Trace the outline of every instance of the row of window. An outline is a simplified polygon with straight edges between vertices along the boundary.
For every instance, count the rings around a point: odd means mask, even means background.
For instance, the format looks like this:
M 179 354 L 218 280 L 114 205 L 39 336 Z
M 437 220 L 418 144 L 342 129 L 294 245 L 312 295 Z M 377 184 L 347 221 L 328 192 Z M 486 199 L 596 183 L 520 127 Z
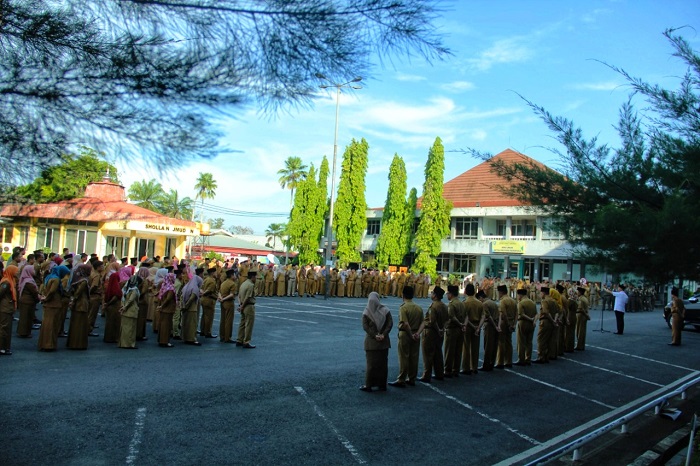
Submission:
M 454 227 L 454 237 L 451 232 L 448 238 L 461 239 L 478 239 L 479 218 L 475 217 L 454 217 L 452 222 Z M 529 219 L 511 221 L 510 232 L 511 236 L 535 237 L 537 229 L 535 220 Z M 555 231 L 552 218 L 547 218 L 542 220 L 542 239 L 558 239 L 562 237 L 559 233 Z M 486 231 L 484 235 L 489 236 L 495 235 L 505 237 L 507 225 L 506 220 L 497 220 L 494 222 L 489 222 L 489 228 L 495 228 L 494 232 Z M 381 231 L 381 219 L 367 219 L 367 236 L 379 235 Z M 417 229 L 419 219 L 414 222 L 414 233 Z M 489 230 L 485 226 L 484 230 Z

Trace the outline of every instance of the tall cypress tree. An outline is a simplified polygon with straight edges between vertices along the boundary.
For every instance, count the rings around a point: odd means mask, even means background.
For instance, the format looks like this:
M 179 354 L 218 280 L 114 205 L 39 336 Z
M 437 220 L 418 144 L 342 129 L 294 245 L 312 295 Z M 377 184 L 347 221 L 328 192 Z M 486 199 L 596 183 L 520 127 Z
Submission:
M 416 259 L 413 265 L 414 270 L 427 273 L 435 278 L 436 272 L 436 257 L 440 253 L 442 239 L 449 234 L 451 205 L 443 197 L 444 163 L 444 149 L 441 140 L 438 136 L 428 154 L 425 170 L 425 179 L 421 204 L 420 223 L 417 230 L 415 242 L 416 250 Z
M 414 242 L 414 225 L 416 216 L 417 200 L 417 188 L 412 188 L 409 194 L 407 203 L 406 204 L 406 212 L 404 218 L 404 223 L 401 230 L 403 238 L 404 256 L 410 252 Z
M 344 152 L 337 198 L 334 209 L 334 221 L 337 243 L 337 258 L 343 264 L 360 261 L 361 256 L 358 250 L 366 224 L 365 180 L 368 162 L 368 155 L 369 145 L 364 138 L 359 141 L 353 139 Z
M 298 184 L 295 196 L 294 204 L 290 217 L 288 229 L 290 240 L 290 244 L 296 249 L 299 254 L 299 261 L 301 264 L 312 263 L 318 263 L 319 232 L 322 227 L 319 227 L 317 211 L 319 192 L 316 179 L 316 171 L 312 163 L 309 169 L 307 178 Z
M 379 265 L 401 264 L 406 253 L 409 238 L 403 233 L 406 224 L 407 206 L 406 198 L 407 182 L 407 177 L 405 163 L 399 155 L 395 154 L 390 167 L 388 176 L 389 182 L 387 197 L 383 211 L 381 232 L 377 240 L 376 255 Z
M 315 215 L 316 217 L 314 227 L 316 232 L 317 242 L 321 248 L 325 248 L 326 244 L 321 244 L 321 238 L 326 234 L 327 224 L 327 216 L 329 208 L 327 179 L 329 175 L 329 164 L 326 156 L 324 156 L 319 171 L 319 177 L 316 186 Z

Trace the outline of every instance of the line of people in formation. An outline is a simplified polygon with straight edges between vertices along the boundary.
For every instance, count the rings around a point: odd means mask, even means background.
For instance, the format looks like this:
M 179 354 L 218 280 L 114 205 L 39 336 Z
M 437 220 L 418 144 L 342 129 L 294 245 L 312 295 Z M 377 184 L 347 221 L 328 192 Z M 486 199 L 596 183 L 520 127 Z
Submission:
M 388 384 L 397 387 L 415 386 L 416 380 L 429 383 L 434 379 L 440 380 L 506 368 L 535 364 L 547 364 L 559 356 L 576 351 L 584 351 L 589 313 L 589 288 L 580 284 L 559 283 L 554 287 L 542 286 L 538 288 L 540 310 L 525 288 L 516 289 L 516 299 L 510 298 L 507 285 L 497 285 L 498 302 L 491 299 L 483 288 L 477 292 L 475 285 L 469 282 L 465 288 L 465 300 L 459 299 L 459 287 L 449 284 L 446 291 L 437 285 L 431 292 L 431 303 L 426 312 L 414 301 L 414 288 L 406 285 L 402 291 L 403 302 L 399 308 L 398 325 L 398 347 L 399 373 L 397 379 Z M 359 389 L 370 393 L 376 388 L 386 392 L 388 379 L 388 355 L 393 320 L 388 307 L 381 303 L 379 293 L 371 292 L 362 316 L 362 325 L 365 332 L 366 373 L 365 382 Z M 537 359 L 532 359 L 533 342 L 537 325 Z M 480 338 L 483 332 L 483 363 L 479 368 Z M 513 363 L 513 333 L 517 334 L 516 343 L 517 362 Z M 418 377 L 418 364 L 422 345 L 423 373 Z M 446 293 L 447 305 L 441 300 Z
M 19 311 L 16 333 L 19 338 L 32 338 L 32 330 L 39 329 L 38 349 L 45 352 L 57 351 L 59 338 L 65 337 L 68 349 L 87 350 L 89 337 L 99 337 L 97 319 L 98 313 L 104 317 L 103 341 L 128 349 L 137 349 L 136 342 L 147 340 L 147 321 L 152 322 L 153 332 L 158 334 L 159 347 L 172 348 L 174 339 L 195 346 L 201 345 L 197 334 L 248 349 L 256 348 L 251 342 L 255 319 L 255 291 L 258 269 L 248 264 L 224 270 L 205 260 L 206 267 L 197 268 L 173 257 L 161 262 L 159 257 L 142 261 L 122 259 L 121 264 L 112 254 L 99 260 L 97 256 L 50 253 L 47 257 L 41 250 L 25 256 L 18 251 L 2 272 L 0 283 L 0 355 L 11 355 L 12 325 L 14 314 Z M 219 335 L 212 334 L 216 302 L 221 304 Z M 241 314 L 236 338 L 232 335 L 235 309 Z M 36 313 L 39 302 L 43 309 L 42 320 L 37 319 Z M 68 318 L 69 329 L 64 328 Z

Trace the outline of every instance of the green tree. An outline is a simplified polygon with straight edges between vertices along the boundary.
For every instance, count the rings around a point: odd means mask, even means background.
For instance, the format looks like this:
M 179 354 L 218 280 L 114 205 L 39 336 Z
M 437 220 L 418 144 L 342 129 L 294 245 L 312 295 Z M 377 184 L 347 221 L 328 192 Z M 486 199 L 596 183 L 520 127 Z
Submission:
M 369 145 L 363 137 L 360 142 L 353 139 L 344 152 L 337 197 L 334 209 L 334 225 L 336 234 L 337 246 L 336 255 L 341 263 L 357 262 L 362 259 L 359 250 L 363 232 L 366 227 L 366 213 L 367 207 L 365 199 L 365 179 L 367 170 Z
M 408 213 L 406 196 L 407 192 L 407 177 L 405 163 L 399 155 L 395 154 L 390 166 L 388 175 L 389 186 L 382 217 L 382 222 L 380 234 L 377 240 L 376 257 L 379 264 L 383 266 L 390 265 L 400 265 L 406 253 L 409 239 L 405 236 L 406 218 Z
M 211 230 L 215 230 L 222 229 L 224 225 L 225 221 L 223 218 L 215 218 L 213 219 L 209 219 L 208 221 Z
M 425 179 L 420 209 L 420 222 L 415 237 L 416 258 L 412 268 L 417 271 L 430 274 L 434 279 L 436 275 L 436 258 L 440 253 L 442 240 L 448 235 L 450 226 L 450 217 L 451 205 L 443 197 L 444 173 L 444 150 L 441 140 L 438 136 L 428 154 L 425 170 Z
M 194 187 L 196 192 L 195 202 L 199 198 L 201 202 L 200 207 L 200 223 L 203 218 L 203 204 L 205 199 L 213 199 L 216 193 L 217 185 L 216 181 L 211 173 L 204 173 L 200 172 Z
M 90 182 L 98 182 L 108 175 L 111 182 L 119 183 L 116 167 L 101 159 L 104 154 L 87 147 L 81 147 L 78 154 L 70 153 L 65 154 L 60 157 L 60 162 L 41 171 L 41 175 L 31 183 L 17 188 L 17 195 L 38 203 L 54 202 L 83 197 L 85 189 Z
M 135 182 L 128 188 L 128 196 L 129 200 L 142 207 L 152 211 L 161 212 L 160 210 L 159 203 L 164 194 L 164 191 L 161 184 L 152 178 L 149 182 L 144 180 Z
M 404 256 L 408 254 L 413 246 L 416 228 L 415 227 L 416 222 L 417 196 L 417 188 L 412 188 L 409 194 L 406 206 L 405 223 L 402 232 L 404 237 L 403 242 L 405 249 Z
M 32 0 L 2 0 L 2 45 L 0 55 L 0 182 L 34 175 L 57 162 L 55 155 L 82 141 L 99 148 L 111 147 L 116 155 L 138 157 L 157 166 L 172 166 L 195 157 L 210 157 L 220 152 L 218 132 L 211 123 L 213 109 L 241 109 L 252 102 L 272 112 L 285 103 L 308 105 L 317 93 L 317 72 L 339 81 L 348 76 L 368 75 L 374 53 L 385 58 L 396 53 L 419 54 L 429 59 L 447 55 L 433 24 L 438 10 L 433 0 L 319 0 L 244 2 L 237 0 L 123 0 L 67 0 L 59 2 Z
M 326 233 L 328 216 L 330 205 L 330 201 L 328 193 L 328 186 L 329 166 L 328 161 L 326 156 L 324 156 L 319 169 L 319 176 L 317 186 L 316 215 L 317 219 L 316 221 L 319 226 L 318 233 L 318 240 L 320 244 L 321 239 Z M 321 245 L 324 248 L 328 245 Z
M 586 139 L 581 129 L 568 119 L 554 116 L 541 107 L 525 100 L 547 125 L 566 151 L 554 149 L 565 168 L 564 173 L 558 173 L 536 164 L 524 162 L 507 165 L 492 159 L 491 168 L 504 179 L 503 191 L 539 209 L 556 220 L 552 227 L 574 246 L 576 256 L 613 273 L 633 273 L 661 283 L 677 278 L 700 279 L 700 263 L 696 234 L 700 229 L 700 186 L 696 175 L 700 169 L 700 56 L 690 46 L 688 42 L 672 30 L 667 30 L 664 34 L 674 48 L 674 56 L 688 64 L 688 70 L 676 91 L 668 90 L 632 76 L 622 69 L 607 65 L 627 80 L 634 92 L 629 101 L 622 105 L 617 128 L 621 144 L 616 150 L 594 138 Z M 636 94 L 645 100 L 645 111 L 636 113 L 632 100 Z
M 276 250 L 276 239 L 281 238 L 286 234 L 286 224 L 282 223 L 272 223 L 266 228 L 265 235 L 267 238 L 268 245 L 272 243 L 271 247 Z
M 193 219 L 193 200 L 188 197 L 180 198 L 178 193 L 175 189 L 170 189 L 169 192 L 163 194 L 157 202 L 158 210 L 163 214 L 173 218 L 184 219 Z
M 307 175 L 307 166 L 303 164 L 302 159 L 299 157 L 290 156 L 285 161 L 285 168 L 278 170 L 277 174 L 280 175 L 279 182 L 282 189 L 290 189 L 290 208 L 294 199 L 294 192 L 299 182 L 305 179 Z
M 319 227 L 317 214 L 318 196 L 318 187 L 315 168 L 312 163 L 306 179 L 300 182 L 296 191 L 294 202 L 288 225 L 289 242 L 299 254 L 298 259 L 300 264 L 319 263 L 319 232 L 322 228 L 322 222 Z

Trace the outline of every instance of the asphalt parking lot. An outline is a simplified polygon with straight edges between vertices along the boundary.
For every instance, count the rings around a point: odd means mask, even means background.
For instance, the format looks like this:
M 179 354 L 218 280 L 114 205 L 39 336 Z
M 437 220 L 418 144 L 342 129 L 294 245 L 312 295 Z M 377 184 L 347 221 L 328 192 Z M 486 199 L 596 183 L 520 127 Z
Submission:
M 588 328 L 587 351 L 568 355 L 548 365 L 520 367 L 400 389 L 391 387 L 388 392 L 363 393 L 357 389 L 364 381 L 363 333 L 360 318 L 366 299 L 325 299 L 317 298 L 259 298 L 253 342 L 258 348 L 247 350 L 200 337 L 201 348 L 176 343 L 175 349 L 159 348 L 154 334 L 135 351 L 124 351 L 92 337 L 88 351 L 37 352 L 35 339 L 12 338 L 14 355 L 0 358 L 0 421 L 3 427 L 0 465 L 241 464 L 467 464 L 482 465 L 503 461 L 699 370 L 700 331 L 684 330 L 682 347 L 669 347 L 670 331 L 661 317 L 661 311 L 627 314 L 625 336 L 599 332 L 601 311 L 594 311 Z M 389 380 L 398 373 L 395 329 L 389 359 Z M 400 299 L 385 299 L 396 322 Z M 605 311 L 602 326 L 613 331 L 615 316 Z M 416 300 L 425 309 L 429 300 Z

